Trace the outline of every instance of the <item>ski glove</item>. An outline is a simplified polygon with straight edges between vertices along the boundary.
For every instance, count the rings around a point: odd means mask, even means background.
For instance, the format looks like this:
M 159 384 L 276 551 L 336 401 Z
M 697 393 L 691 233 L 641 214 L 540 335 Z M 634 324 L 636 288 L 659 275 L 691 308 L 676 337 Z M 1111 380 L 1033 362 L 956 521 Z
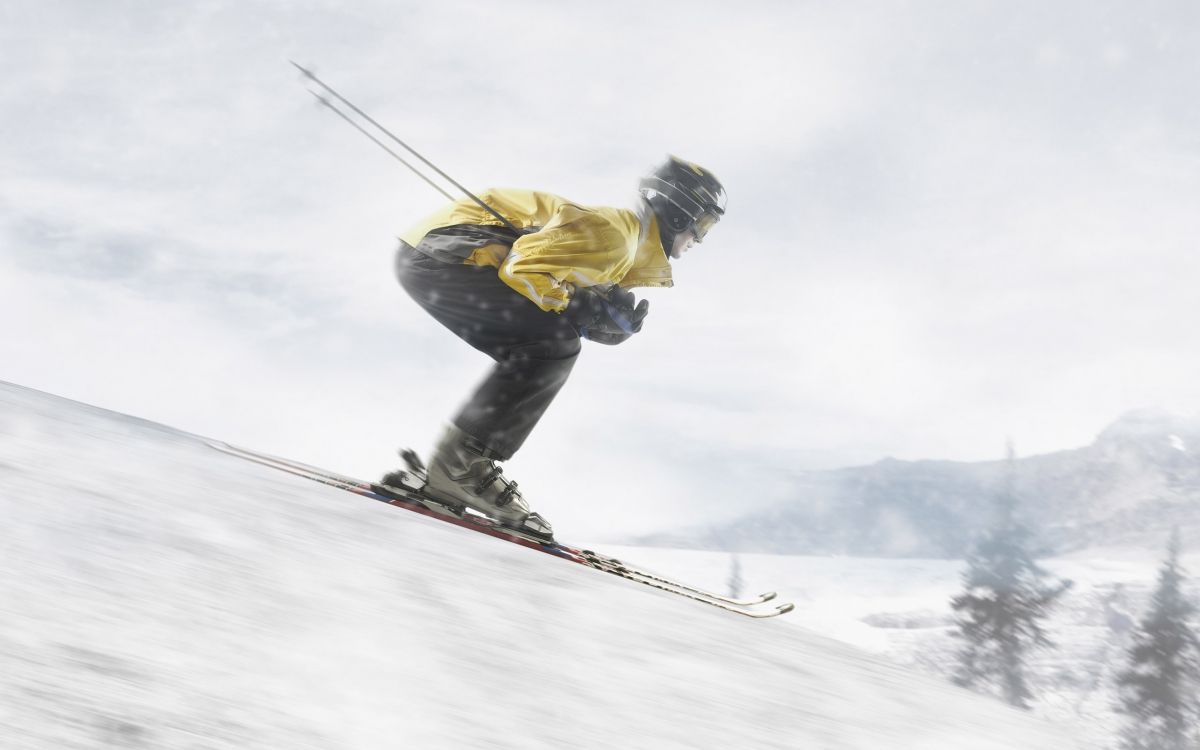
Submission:
M 590 341 L 610 346 L 622 343 L 630 338 L 633 334 L 625 333 L 618 333 L 614 334 L 602 333 L 593 330 L 589 330 L 586 337 Z
M 600 343 L 612 345 L 622 342 L 641 330 L 644 319 L 648 314 L 649 303 L 647 299 L 638 302 L 632 293 L 613 286 L 606 297 L 594 288 L 577 288 L 574 293 L 564 313 L 582 337 Z

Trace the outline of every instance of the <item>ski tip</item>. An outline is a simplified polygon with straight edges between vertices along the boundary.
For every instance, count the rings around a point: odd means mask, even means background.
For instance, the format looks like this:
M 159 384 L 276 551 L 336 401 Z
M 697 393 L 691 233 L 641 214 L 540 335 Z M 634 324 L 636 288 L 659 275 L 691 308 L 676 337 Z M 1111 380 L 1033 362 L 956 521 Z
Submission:
M 776 598 L 777 592 L 771 591 L 760 595 L 761 602 L 767 602 L 772 600 Z
M 777 607 L 777 611 L 780 615 L 788 613 L 794 610 L 795 605 L 791 603 L 787 603 Z

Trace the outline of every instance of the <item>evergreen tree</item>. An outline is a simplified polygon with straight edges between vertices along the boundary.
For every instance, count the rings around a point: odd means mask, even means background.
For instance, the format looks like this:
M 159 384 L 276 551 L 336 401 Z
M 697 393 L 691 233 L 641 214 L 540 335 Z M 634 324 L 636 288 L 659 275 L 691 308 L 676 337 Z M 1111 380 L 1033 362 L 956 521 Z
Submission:
M 1197 611 L 1195 603 L 1188 600 L 1181 588 L 1186 575 L 1179 562 L 1180 544 L 1177 528 L 1170 538 L 1167 558 L 1159 572 L 1157 589 L 1153 595 L 1149 610 L 1135 631 L 1129 653 L 1129 665 L 1117 678 L 1119 697 L 1118 711 L 1129 716 L 1129 722 L 1122 733 L 1121 746 L 1122 750 L 1190 750 L 1200 747 L 1200 657 L 1200 639 L 1189 623 Z
M 1010 443 L 1004 486 L 997 496 L 993 523 L 977 542 L 967 559 L 963 592 L 952 600 L 959 636 L 964 641 L 953 678 L 956 684 L 983 692 L 996 692 L 1012 706 L 1027 708 L 1032 697 L 1026 675 L 1026 661 L 1032 649 L 1051 646 L 1040 624 L 1056 600 L 1070 585 L 1070 581 L 1052 581 L 1048 573 L 1036 564 L 1031 552 L 1032 534 L 1017 518 L 1014 453 Z
M 731 555 L 731 568 L 728 581 L 729 595 L 732 598 L 741 598 L 743 586 L 743 581 L 740 560 L 736 554 Z

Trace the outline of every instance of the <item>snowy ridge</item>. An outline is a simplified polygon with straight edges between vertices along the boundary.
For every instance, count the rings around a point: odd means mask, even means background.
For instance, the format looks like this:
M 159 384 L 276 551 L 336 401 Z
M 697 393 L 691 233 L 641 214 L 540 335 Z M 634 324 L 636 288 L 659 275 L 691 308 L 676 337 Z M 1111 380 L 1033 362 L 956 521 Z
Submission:
M 873 465 L 805 474 L 795 478 L 791 501 L 720 526 L 643 538 L 645 544 L 790 554 L 842 554 L 890 557 L 961 558 L 990 515 L 992 500 L 1002 484 L 1006 462 L 903 461 L 888 458 Z M 1186 538 L 1200 534 L 1200 453 L 1187 447 L 1200 445 L 1200 421 L 1144 409 L 1123 415 L 1086 447 L 1017 459 L 1015 488 L 1024 515 L 1050 552 L 1063 553 L 1101 547 L 1159 548 L 1172 526 L 1180 525 Z
M 0 733 L 8 746 L 26 748 L 379 748 L 383 747 L 876 748 L 1058 749 L 1072 746 L 1053 728 L 992 701 L 924 678 L 783 621 L 748 621 L 613 578 L 219 454 L 184 433 L 0 383 L 0 492 L 5 520 L 0 536 Z

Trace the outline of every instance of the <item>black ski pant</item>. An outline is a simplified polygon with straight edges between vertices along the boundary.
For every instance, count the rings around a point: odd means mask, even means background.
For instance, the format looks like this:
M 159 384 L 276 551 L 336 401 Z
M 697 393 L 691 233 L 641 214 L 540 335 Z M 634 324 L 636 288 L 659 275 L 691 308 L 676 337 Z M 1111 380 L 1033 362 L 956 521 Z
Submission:
M 401 243 L 396 258 L 396 274 L 403 289 L 429 314 L 463 340 L 496 361 L 492 369 L 452 421 L 460 429 L 484 445 L 487 457 L 506 461 L 520 448 L 569 376 L 582 347 L 576 329 L 561 314 L 544 311 L 500 280 L 496 268 L 442 262 Z

